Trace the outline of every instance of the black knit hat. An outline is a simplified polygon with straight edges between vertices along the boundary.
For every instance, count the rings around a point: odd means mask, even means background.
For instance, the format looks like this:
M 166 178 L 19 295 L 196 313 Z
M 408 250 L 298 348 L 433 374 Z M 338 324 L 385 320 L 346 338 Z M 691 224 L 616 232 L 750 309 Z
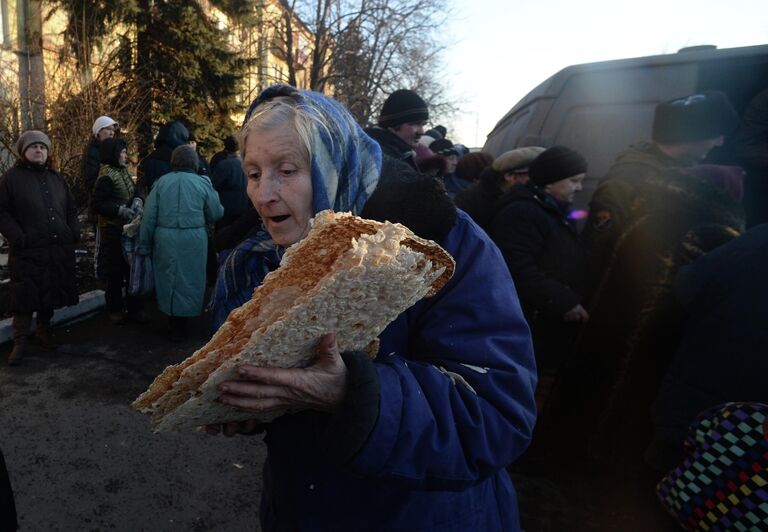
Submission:
M 447 139 L 442 138 L 436 140 L 429 144 L 429 149 L 434 153 L 445 156 L 454 155 L 459 155 L 454 145 L 451 141 Z
M 429 136 L 436 140 L 441 139 L 446 137 L 447 130 L 443 125 L 439 125 L 425 132 L 424 135 Z
M 587 172 L 587 163 L 583 156 L 575 151 L 563 146 L 554 146 L 546 150 L 533 160 L 529 166 L 528 173 L 532 182 L 538 186 L 545 187 L 543 186 Z
M 661 103 L 656 106 L 652 134 L 652 139 L 657 142 L 668 144 L 680 144 L 716 138 L 732 132 L 738 124 L 738 117 L 725 93 L 718 91 L 708 91 Z
M 115 166 L 120 166 L 119 161 L 119 156 L 123 149 L 127 149 L 127 143 L 121 138 L 109 138 L 102 141 L 101 142 L 99 147 L 100 163 Z
M 429 119 L 428 108 L 426 102 L 414 92 L 407 89 L 400 89 L 390 94 L 384 103 L 382 107 L 378 122 L 379 126 L 384 128 L 389 127 L 395 127 L 401 124 L 413 122 L 425 121 Z

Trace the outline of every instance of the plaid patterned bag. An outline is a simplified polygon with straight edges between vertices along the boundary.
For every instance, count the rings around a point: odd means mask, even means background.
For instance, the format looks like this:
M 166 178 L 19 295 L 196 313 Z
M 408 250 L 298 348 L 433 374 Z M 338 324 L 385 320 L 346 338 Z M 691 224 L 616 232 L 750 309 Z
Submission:
M 685 457 L 682 464 L 661 480 L 657 486 L 657 494 L 663 506 L 688 530 L 722 531 L 768 531 L 768 405 L 757 403 L 727 403 L 706 411 L 698 416 L 691 426 L 685 445 Z

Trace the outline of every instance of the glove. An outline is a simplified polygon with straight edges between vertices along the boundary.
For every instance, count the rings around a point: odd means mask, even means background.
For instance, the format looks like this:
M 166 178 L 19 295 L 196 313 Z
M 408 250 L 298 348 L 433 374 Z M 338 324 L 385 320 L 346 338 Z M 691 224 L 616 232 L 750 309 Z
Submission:
M 129 208 L 124 206 L 120 206 L 118 212 L 118 216 L 123 219 L 126 220 L 130 220 L 134 216 L 134 212 L 133 210 Z

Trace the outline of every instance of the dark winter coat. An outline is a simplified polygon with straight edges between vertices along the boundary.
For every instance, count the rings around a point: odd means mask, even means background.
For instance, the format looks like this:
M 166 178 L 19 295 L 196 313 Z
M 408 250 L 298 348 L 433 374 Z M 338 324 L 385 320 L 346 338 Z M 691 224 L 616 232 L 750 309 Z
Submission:
M 632 219 L 632 212 L 636 209 L 641 198 L 637 192 L 638 187 L 649 181 L 658 181 L 665 172 L 670 169 L 690 166 L 668 156 L 659 150 L 654 143 L 643 142 L 629 148 L 618 155 L 615 161 L 591 198 L 589 217 L 583 231 L 582 237 L 589 263 L 587 275 L 586 292 L 587 300 L 590 298 L 609 262 L 614 245 Z
M 735 162 L 746 170 L 744 203 L 747 217 L 747 227 L 751 227 L 757 224 L 768 222 L 768 89 L 764 89 L 751 100 L 744 111 L 741 124 L 730 143 Z
M 210 161 L 209 168 L 209 174 L 207 175 L 212 175 L 212 173 L 215 169 L 216 166 L 230 155 L 226 150 L 221 150 L 213 155 Z
M 412 168 L 418 170 L 418 167 L 415 161 L 415 157 L 416 153 L 413 147 L 397 135 L 386 129 L 378 127 L 365 128 L 365 133 L 375 140 L 382 147 L 382 153 L 398 161 L 406 162 Z
M 765 379 L 768 374 L 768 280 L 765 269 L 768 264 L 768 224 L 761 224 L 679 271 L 675 285 L 675 293 L 687 311 L 688 318 L 684 336 L 664 379 L 654 407 L 654 421 L 657 435 L 681 449 L 689 426 L 698 413 L 722 403 L 737 401 L 768 403 L 768 386 Z
M 487 232 L 490 231 L 490 223 L 493 217 L 495 205 L 503 192 L 492 179 L 485 179 L 483 175 L 473 186 L 456 194 L 454 200 L 457 206 L 471 216 L 474 221 Z
M 89 201 L 97 179 L 100 165 L 100 141 L 92 137 L 86 148 L 82 162 L 81 176 L 85 194 L 84 198 Z
M 532 329 L 538 362 L 542 366 L 554 366 L 568 354 L 575 330 L 575 324 L 564 322 L 563 315 L 581 303 L 581 294 L 583 287 L 585 260 L 576 228 L 567 216 L 567 211 L 546 193 L 532 185 L 518 185 L 500 197 L 495 206 L 495 210 L 489 229 L 490 236 L 499 247 L 515 283 L 527 319 Z
M 173 150 L 177 147 L 187 143 L 189 138 L 189 133 L 185 125 L 178 121 L 172 121 L 162 126 L 159 131 L 155 140 L 155 148 L 138 166 L 138 187 L 141 195 L 145 198 L 158 178 L 171 171 L 171 157 Z
M 216 225 L 217 231 L 238 219 L 250 209 L 251 204 L 247 194 L 247 177 L 243 169 L 241 160 L 237 154 L 232 154 L 215 166 L 211 180 L 214 188 L 218 193 L 221 204 L 224 208 L 224 216 Z
M 213 239 L 213 245 L 216 253 L 232 249 L 245 239 L 255 235 L 261 228 L 261 219 L 255 208 L 252 205 L 246 212 L 235 221 L 216 233 Z
M 78 294 L 76 283 L 75 246 L 79 239 L 79 226 L 76 207 L 68 186 L 62 176 L 55 171 L 20 161 L 0 178 L 0 231 L 10 243 L 9 262 L 10 275 L 9 310 L 13 312 L 31 312 L 42 309 L 52 309 L 78 303 Z
M 564 433 L 584 443 L 594 454 L 636 461 L 648 442 L 651 430 L 650 408 L 683 330 L 683 315 L 672 294 L 672 281 L 679 268 L 737 236 L 744 228 L 743 210 L 738 202 L 690 169 L 672 169 L 659 174 L 647 173 L 640 176 L 618 176 L 612 179 L 617 186 L 633 191 L 619 223 L 605 231 L 618 231 L 606 253 L 606 262 L 602 269 L 592 272 L 597 280 L 588 308 L 590 319 L 583 328 L 575 348 L 574 367 L 568 368 L 559 393 Z
M 210 176 L 211 171 L 210 170 L 209 165 L 205 158 L 202 155 L 198 154 L 198 169 L 197 171 L 198 175 Z

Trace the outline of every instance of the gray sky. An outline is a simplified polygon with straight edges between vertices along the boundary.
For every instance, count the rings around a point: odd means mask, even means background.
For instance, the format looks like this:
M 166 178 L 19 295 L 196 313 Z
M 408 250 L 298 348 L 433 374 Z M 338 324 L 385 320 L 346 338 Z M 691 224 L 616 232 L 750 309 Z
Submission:
M 768 43 L 768 0 L 566 0 L 452 0 L 451 19 L 447 31 L 440 31 L 447 46 L 445 57 L 445 78 L 450 91 L 462 104 L 449 136 L 451 140 L 471 146 L 482 146 L 486 135 L 509 109 L 539 83 L 567 65 L 675 52 L 682 47 L 703 44 L 711 44 L 724 48 Z

